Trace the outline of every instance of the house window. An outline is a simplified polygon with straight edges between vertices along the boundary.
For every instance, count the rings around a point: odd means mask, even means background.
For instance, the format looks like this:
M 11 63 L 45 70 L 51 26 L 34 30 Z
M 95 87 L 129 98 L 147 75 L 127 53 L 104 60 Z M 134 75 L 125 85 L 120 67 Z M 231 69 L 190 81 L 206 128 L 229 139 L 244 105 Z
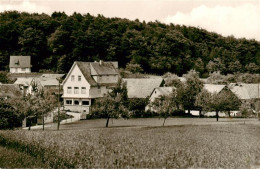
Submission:
M 78 76 L 78 81 L 81 81 L 81 76 Z
M 74 94 L 79 94 L 79 88 L 78 87 L 74 87 Z
M 82 87 L 81 90 L 81 94 L 86 94 L 86 87 Z
M 89 105 L 89 101 L 82 101 L 82 105 Z
M 79 105 L 79 101 L 78 100 L 74 100 L 74 105 Z
M 21 71 L 26 71 L 26 68 L 21 68 Z
M 67 93 L 70 94 L 71 94 L 72 88 L 71 87 L 67 87 Z
M 72 104 L 72 100 L 66 100 L 66 103 L 67 105 L 71 105 Z
M 71 76 L 71 81 L 74 81 L 74 75 Z

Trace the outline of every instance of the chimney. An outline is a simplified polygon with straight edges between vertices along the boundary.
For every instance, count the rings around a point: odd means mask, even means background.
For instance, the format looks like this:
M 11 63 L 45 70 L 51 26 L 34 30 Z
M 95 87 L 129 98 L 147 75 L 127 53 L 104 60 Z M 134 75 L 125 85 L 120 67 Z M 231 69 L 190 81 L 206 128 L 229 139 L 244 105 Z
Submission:
M 101 61 L 100 59 L 99 64 L 102 65 L 103 63 L 102 59 Z

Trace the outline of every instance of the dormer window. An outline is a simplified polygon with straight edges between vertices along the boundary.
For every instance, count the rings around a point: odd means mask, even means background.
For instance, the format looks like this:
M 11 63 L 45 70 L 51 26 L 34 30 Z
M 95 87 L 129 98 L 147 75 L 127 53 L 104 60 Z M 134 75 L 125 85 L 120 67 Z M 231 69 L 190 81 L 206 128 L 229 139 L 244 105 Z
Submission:
M 14 63 L 17 65 L 19 65 L 19 60 Z
M 71 76 L 71 81 L 74 81 L 74 75 Z

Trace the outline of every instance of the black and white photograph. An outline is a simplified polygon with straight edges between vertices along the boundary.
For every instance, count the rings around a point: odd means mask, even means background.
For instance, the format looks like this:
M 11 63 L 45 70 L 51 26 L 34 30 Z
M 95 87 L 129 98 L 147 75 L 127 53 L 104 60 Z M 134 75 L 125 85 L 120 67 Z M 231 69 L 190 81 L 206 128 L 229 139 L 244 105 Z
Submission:
M 260 0 L 0 0 L 0 168 L 73 168 L 122 169 L 126 168 L 147 169 L 163 168 L 180 169 L 260 169 Z

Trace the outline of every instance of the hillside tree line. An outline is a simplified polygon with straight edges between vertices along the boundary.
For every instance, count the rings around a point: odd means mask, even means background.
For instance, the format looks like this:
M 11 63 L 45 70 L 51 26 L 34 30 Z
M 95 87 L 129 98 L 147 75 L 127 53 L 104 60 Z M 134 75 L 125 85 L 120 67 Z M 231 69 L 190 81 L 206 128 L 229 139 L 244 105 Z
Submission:
M 237 39 L 232 36 L 224 37 L 216 33 L 210 32 L 200 28 L 161 23 L 157 21 L 153 22 L 141 22 L 137 19 L 133 21 L 127 19 L 115 18 L 107 18 L 101 15 L 93 16 L 88 13 L 86 14 L 75 13 L 69 16 L 62 12 L 55 12 L 51 15 L 35 13 L 31 14 L 24 12 L 9 11 L 0 13 L 0 70 L 8 70 L 9 59 L 10 55 L 30 55 L 32 58 L 32 71 L 49 70 L 60 73 L 67 73 L 74 61 L 114 60 L 119 62 L 119 66 L 125 68 L 128 63 L 141 65 L 141 70 L 150 73 L 162 74 L 170 72 L 181 75 L 192 69 L 199 71 L 201 76 L 206 76 L 210 73 L 219 71 L 223 74 L 238 73 L 259 73 L 260 61 L 260 42 L 255 40 Z

